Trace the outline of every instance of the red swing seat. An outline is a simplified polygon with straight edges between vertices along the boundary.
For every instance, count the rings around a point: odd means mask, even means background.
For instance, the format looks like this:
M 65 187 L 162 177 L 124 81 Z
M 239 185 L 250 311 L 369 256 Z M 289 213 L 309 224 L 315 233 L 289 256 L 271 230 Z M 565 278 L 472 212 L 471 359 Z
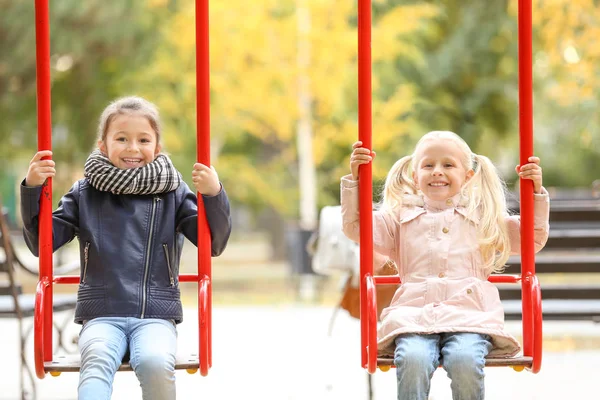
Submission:
M 534 328 L 533 332 L 534 340 L 534 354 L 531 356 L 522 355 L 508 358 L 496 358 L 490 357 L 486 358 L 486 367 L 511 367 L 517 371 L 521 371 L 527 369 L 535 372 L 539 371 L 541 359 L 542 343 L 542 329 L 541 289 L 538 280 L 536 276 L 532 276 L 529 283 L 523 286 L 530 288 L 523 292 L 523 294 L 528 293 L 533 307 L 533 312 Z M 400 284 L 400 278 L 396 275 L 394 276 L 383 276 L 367 277 L 367 309 L 368 319 L 372 315 L 377 316 L 377 306 L 375 284 L 392 284 L 396 285 Z M 495 283 L 521 283 L 521 276 L 517 275 L 505 275 L 499 274 L 490 276 L 489 281 Z M 370 347 L 377 349 L 376 332 L 376 319 L 375 321 L 375 327 L 369 322 L 367 336 L 368 342 L 367 353 Z M 394 364 L 392 357 L 377 357 L 375 363 L 378 368 L 383 371 L 389 370 Z M 370 361 L 373 365 L 373 360 L 368 360 L 367 369 Z M 374 355 L 368 353 L 369 358 Z

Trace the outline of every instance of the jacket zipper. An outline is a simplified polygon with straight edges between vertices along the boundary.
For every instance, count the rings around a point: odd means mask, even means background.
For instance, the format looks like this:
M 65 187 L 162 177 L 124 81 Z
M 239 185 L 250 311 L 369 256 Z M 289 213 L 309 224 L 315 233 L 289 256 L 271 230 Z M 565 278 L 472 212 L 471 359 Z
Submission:
M 89 252 L 90 242 L 86 242 L 85 244 L 84 253 L 84 265 L 82 279 L 82 284 L 85 284 L 86 277 L 89 258 Z
M 170 262 L 168 248 L 167 244 L 163 244 L 163 247 L 168 269 L 170 283 L 173 288 L 174 285 L 174 278 Z
M 144 270 L 144 275 L 142 299 L 142 305 L 141 318 L 143 319 L 145 314 L 147 298 L 147 283 L 148 277 L 150 256 L 152 247 L 152 241 L 154 221 L 155 217 L 157 204 L 160 200 L 160 197 L 155 197 L 153 200 L 151 216 L 151 223 L 148 238 L 148 245 L 146 255 Z

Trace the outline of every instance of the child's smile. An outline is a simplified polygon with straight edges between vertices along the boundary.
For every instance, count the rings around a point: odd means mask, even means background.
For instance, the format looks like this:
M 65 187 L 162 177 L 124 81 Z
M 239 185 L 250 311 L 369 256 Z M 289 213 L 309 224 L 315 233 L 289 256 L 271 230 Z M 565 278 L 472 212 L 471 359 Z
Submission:
M 122 160 L 128 167 L 133 168 L 139 167 L 140 165 L 143 161 L 141 158 L 123 158 Z

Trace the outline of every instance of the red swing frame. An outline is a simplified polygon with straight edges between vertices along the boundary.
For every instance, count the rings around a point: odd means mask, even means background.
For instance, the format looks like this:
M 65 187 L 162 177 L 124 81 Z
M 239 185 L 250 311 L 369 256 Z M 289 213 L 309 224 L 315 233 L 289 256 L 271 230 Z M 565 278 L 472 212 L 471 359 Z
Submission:
M 519 371 L 525 368 L 534 373 L 540 372 L 542 357 L 542 323 L 541 290 L 535 270 L 534 232 L 533 228 L 534 210 L 533 181 L 520 179 L 522 271 L 520 275 L 499 274 L 491 276 L 488 281 L 496 283 L 521 283 L 522 293 L 523 356 L 506 359 L 486 359 L 486 366 L 510 366 Z M 361 366 L 367 369 L 369 373 L 374 373 L 378 365 L 383 371 L 393 366 L 393 359 L 377 357 L 377 309 L 375 284 L 401 284 L 399 276 L 373 276 L 372 180 L 372 164 L 360 165 L 359 172 L 360 256 L 360 313 L 361 335 Z M 519 0 L 518 6 L 519 90 L 519 119 L 520 165 L 528 164 L 528 158 L 533 155 L 532 40 L 532 7 L 531 0 Z M 358 0 L 358 82 L 359 120 L 359 139 L 367 149 L 372 147 L 371 41 L 371 0 Z
M 53 305 L 53 284 L 78 284 L 80 280 L 79 276 L 53 276 L 52 252 L 52 179 L 48 179 L 43 187 L 40 200 L 39 251 L 39 279 L 36 291 L 34 323 L 34 332 L 35 368 L 37 377 L 43 379 L 47 371 L 56 376 L 63 372 L 79 371 L 78 362 L 68 362 L 64 364 L 54 358 L 52 350 Z M 194 355 L 188 359 L 177 361 L 176 369 L 185 369 L 192 374 L 199 368 L 202 376 L 206 376 L 212 364 L 212 296 L 211 245 L 210 232 L 206 218 L 202 197 L 198 192 L 198 274 L 181 274 L 179 278 L 180 282 L 198 282 L 198 314 L 199 350 L 197 360 Z M 197 111 L 197 162 L 210 166 L 210 118 L 209 31 L 208 0 L 195 0 Z M 36 42 L 37 114 L 38 124 L 38 151 L 52 149 L 50 46 L 49 0 L 35 0 Z M 120 370 L 131 370 L 126 366 L 122 366 Z

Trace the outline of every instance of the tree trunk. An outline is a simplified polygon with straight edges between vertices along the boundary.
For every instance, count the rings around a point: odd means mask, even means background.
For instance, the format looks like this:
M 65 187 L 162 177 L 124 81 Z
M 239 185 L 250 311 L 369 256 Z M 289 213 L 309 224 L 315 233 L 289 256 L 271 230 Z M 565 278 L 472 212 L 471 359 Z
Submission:
M 309 38 L 310 26 L 310 14 L 304 0 L 297 0 L 298 48 L 297 60 L 299 72 L 298 81 L 298 96 L 299 118 L 297 125 L 297 142 L 299 166 L 300 217 L 299 224 L 301 229 L 308 230 L 315 230 L 317 221 L 316 192 L 316 174 L 313 155 L 312 122 L 310 82 L 308 74 L 308 69 L 310 62 L 310 42 Z

